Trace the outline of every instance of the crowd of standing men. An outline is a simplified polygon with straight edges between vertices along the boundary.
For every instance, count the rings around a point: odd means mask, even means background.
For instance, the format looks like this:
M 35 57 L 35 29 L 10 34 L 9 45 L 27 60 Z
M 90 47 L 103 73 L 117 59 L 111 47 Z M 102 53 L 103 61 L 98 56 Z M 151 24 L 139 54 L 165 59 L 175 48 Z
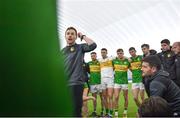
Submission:
M 105 47 L 101 49 L 101 54 L 102 58 L 98 59 L 97 58 L 96 52 L 91 52 L 91 61 L 86 64 L 88 68 L 82 67 L 85 65 L 84 58 L 84 54 L 87 52 L 93 51 L 97 46 L 95 42 L 87 36 L 77 32 L 75 28 L 69 26 L 65 33 L 65 37 L 67 42 L 67 46 L 61 50 L 64 56 L 65 71 L 67 72 L 68 76 L 68 82 L 70 90 L 71 90 L 74 103 L 74 116 L 81 116 L 81 109 L 83 105 L 84 116 L 88 116 L 87 103 L 87 99 L 93 99 L 93 106 L 94 110 L 91 116 L 97 116 L 96 110 L 97 104 L 96 98 L 99 93 L 101 100 L 101 107 L 102 109 L 100 115 L 103 116 L 111 117 L 113 116 L 118 117 L 119 101 L 119 97 L 121 90 L 123 91 L 124 101 L 124 107 L 123 116 L 127 116 L 128 104 L 128 70 L 132 71 L 132 92 L 133 98 L 138 108 L 141 108 L 142 104 L 144 100 L 144 87 L 148 96 L 158 96 L 166 100 L 170 106 L 172 110 L 172 116 L 180 116 L 180 42 L 175 42 L 171 48 L 169 39 L 165 39 L 161 41 L 161 48 L 162 52 L 156 54 L 156 50 L 150 50 L 149 44 L 143 44 L 141 47 L 143 54 L 142 56 L 136 54 L 136 50 L 133 46 L 129 48 L 130 58 L 125 57 L 123 49 L 117 49 L 117 57 L 108 57 L 108 51 Z M 76 44 L 75 40 L 76 40 L 78 36 L 82 40 L 87 42 L 83 44 Z M 92 97 L 88 97 L 88 84 L 92 95 Z M 86 70 L 89 74 L 89 78 L 87 76 Z M 141 101 L 139 98 L 140 95 Z M 142 114 L 139 116 L 143 116 Z

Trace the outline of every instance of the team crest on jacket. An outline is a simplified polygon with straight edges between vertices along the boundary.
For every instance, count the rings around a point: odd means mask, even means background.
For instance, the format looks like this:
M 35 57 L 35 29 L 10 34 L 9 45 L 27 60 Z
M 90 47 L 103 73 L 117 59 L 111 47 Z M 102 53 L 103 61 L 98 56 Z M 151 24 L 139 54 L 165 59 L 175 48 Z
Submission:
M 167 56 L 168 58 L 171 57 L 171 54 L 168 54 Z
M 72 52 L 74 52 L 75 48 L 73 47 L 71 47 L 70 50 Z

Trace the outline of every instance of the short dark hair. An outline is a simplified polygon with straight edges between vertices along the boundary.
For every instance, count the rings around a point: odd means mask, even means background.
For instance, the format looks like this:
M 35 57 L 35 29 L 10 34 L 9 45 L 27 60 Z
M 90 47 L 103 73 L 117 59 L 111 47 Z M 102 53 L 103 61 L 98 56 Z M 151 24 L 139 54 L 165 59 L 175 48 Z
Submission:
M 164 39 L 161 41 L 161 45 L 163 43 L 167 43 L 165 44 L 170 45 L 170 41 L 168 39 Z
M 92 52 L 89 54 L 93 55 L 91 54 L 96 54 L 96 52 Z
M 149 49 L 149 44 L 143 44 L 142 43 L 141 48 L 146 47 Z
M 168 117 L 173 116 L 173 113 L 171 109 L 166 100 L 158 96 L 152 96 L 150 97 L 145 99 L 143 103 L 142 103 L 138 109 L 138 113 L 140 117 Z
M 156 55 L 152 55 L 148 56 L 142 59 L 144 60 L 141 61 L 149 63 L 150 67 L 156 67 L 158 71 L 159 70 L 161 69 L 161 62 L 158 56 Z
M 72 30 L 71 29 L 75 31 L 76 38 L 77 36 L 77 30 L 73 27 L 68 27 L 65 32 L 65 34 L 68 30 Z
M 107 53 L 107 49 L 106 48 L 102 48 L 101 50 L 105 50 Z
M 117 52 L 124 52 L 123 49 L 119 48 L 118 50 L 117 48 Z
M 134 50 L 136 51 L 134 47 L 130 47 L 129 50 L 129 51 Z
M 150 49 L 149 51 L 151 55 L 153 55 L 157 54 L 157 51 L 153 49 Z

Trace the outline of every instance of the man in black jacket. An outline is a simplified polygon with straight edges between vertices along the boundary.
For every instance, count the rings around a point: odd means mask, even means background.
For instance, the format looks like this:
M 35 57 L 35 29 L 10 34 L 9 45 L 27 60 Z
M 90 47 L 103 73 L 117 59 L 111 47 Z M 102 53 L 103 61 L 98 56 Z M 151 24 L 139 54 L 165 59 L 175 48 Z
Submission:
M 180 87 L 180 42 L 175 42 L 172 46 L 172 50 L 176 55 L 175 60 L 175 64 L 176 76 L 176 80 L 175 80 L 178 86 Z
M 172 109 L 174 117 L 175 116 L 180 116 L 180 88 L 170 79 L 169 78 L 169 73 L 168 73 L 165 71 L 161 70 L 161 62 L 159 58 L 155 55 L 153 55 L 151 56 L 146 57 L 143 59 L 142 68 L 142 76 L 146 78 L 144 79 L 149 79 L 145 82 L 147 82 L 145 86 L 146 86 L 146 91 L 148 96 L 159 96 L 165 99 L 168 103 Z
M 141 47 L 143 54 L 143 58 L 144 58 L 151 55 L 155 55 L 157 53 L 156 50 L 151 49 L 150 51 L 150 47 L 149 44 L 142 44 Z M 143 77 L 142 83 L 145 85 L 145 89 L 148 89 L 146 87 L 148 87 L 144 84 L 146 84 L 146 80 L 149 80 L 147 79 L 146 79 Z
M 163 51 L 157 54 L 159 58 L 161 61 L 161 65 L 162 69 L 168 72 L 169 74 L 170 79 L 172 79 L 176 84 L 175 79 L 176 81 L 175 65 L 175 55 L 173 51 L 171 51 L 170 41 L 167 39 L 165 39 L 161 41 L 161 50 Z
M 149 48 L 149 44 L 142 44 L 141 47 L 143 53 L 143 57 L 145 57 L 151 55 L 150 52 Z
M 142 44 L 141 47 L 143 53 L 143 57 L 146 57 L 150 55 L 154 55 L 158 52 L 156 50 L 152 49 L 151 50 L 149 44 Z

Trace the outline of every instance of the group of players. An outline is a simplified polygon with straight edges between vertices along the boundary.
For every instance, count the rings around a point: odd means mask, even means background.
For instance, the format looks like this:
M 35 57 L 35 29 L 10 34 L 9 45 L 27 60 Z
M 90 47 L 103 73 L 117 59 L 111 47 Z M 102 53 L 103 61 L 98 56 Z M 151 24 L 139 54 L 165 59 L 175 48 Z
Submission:
M 107 56 L 108 52 L 106 48 L 101 48 L 101 59 L 97 59 L 97 56 L 95 52 L 92 52 L 91 55 L 92 61 L 88 62 L 89 79 L 88 82 L 90 86 L 90 91 L 92 94 L 92 96 L 88 96 L 88 85 L 83 83 L 86 77 L 86 69 L 87 68 L 83 69 L 84 57 L 84 53 L 92 51 L 97 47 L 97 44 L 91 39 L 85 35 L 80 32 L 78 34 L 76 29 L 72 27 L 68 27 L 65 33 L 65 38 L 68 45 L 62 49 L 62 53 L 64 56 L 64 60 L 65 70 L 68 76 L 68 85 L 71 92 L 74 108 L 73 112 L 73 116 L 81 116 L 81 112 L 82 104 L 83 102 L 83 116 L 88 116 L 87 104 L 87 100 L 93 99 L 93 103 L 94 109 L 92 116 L 97 116 L 96 110 L 97 104 L 96 98 L 99 93 L 101 100 L 101 116 L 106 116 L 111 117 L 112 115 L 119 116 L 118 111 L 119 95 L 122 89 L 124 97 L 124 107 L 123 116 L 127 116 L 128 102 L 128 70 L 132 71 L 132 92 L 133 98 L 138 108 L 144 100 L 144 87 L 149 98 L 153 95 L 159 96 L 165 99 L 170 104 L 172 109 L 175 114 L 174 116 L 180 116 L 180 90 L 178 86 L 180 87 L 180 42 L 175 42 L 171 49 L 170 42 L 167 38 L 161 41 L 161 46 L 162 52 L 156 54 L 156 51 L 149 50 L 149 44 L 143 44 L 141 47 L 144 56 L 136 55 L 136 49 L 133 47 L 129 48 L 130 58 L 125 57 L 123 49 L 117 49 L 117 57 L 111 57 Z M 79 38 L 87 43 L 81 44 L 76 44 L 75 40 Z M 167 74 L 161 73 L 161 69 Z M 153 55 L 155 54 L 157 55 L 153 57 L 148 55 Z M 142 79 L 149 76 L 151 77 L 149 78 Z M 154 79 L 152 75 L 156 75 Z M 161 78 L 166 78 L 166 82 L 164 79 Z M 159 86 L 153 86 L 157 84 Z M 145 65 L 142 67 L 143 63 Z M 139 98 L 140 95 L 141 101 Z M 162 94 L 166 94 L 165 96 Z
M 93 105 L 93 109 L 94 109 L 91 115 L 90 116 L 94 117 L 98 115 L 96 110 L 97 106 L 97 94 L 99 94 L 101 99 L 101 111 L 100 116 L 112 116 L 118 117 L 119 102 L 119 98 L 121 91 L 122 90 L 124 98 L 124 107 L 123 116 L 125 117 L 127 116 L 128 104 L 128 71 L 129 69 L 132 73 L 132 92 L 133 98 L 138 108 L 140 105 L 144 100 L 144 87 L 141 67 L 142 65 L 142 59 L 147 56 L 150 55 L 155 55 L 157 51 L 153 50 L 150 50 L 150 48 L 148 44 L 142 44 L 141 47 L 143 54 L 142 56 L 136 54 L 136 50 L 133 46 L 129 48 L 129 54 L 132 56 L 129 58 L 125 57 L 123 49 L 117 49 L 116 53 L 118 53 L 116 57 L 107 57 L 108 51 L 105 47 L 101 49 L 101 54 L 102 58 L 98 59 L 97 60 L 97 56 L 96 52 L 91 52 L 91 61 L 87 63 L 89 70 L 87 68 L 89 75 L 89 79 L 88 83 L 90 86 L 90 93 L 91 91 L 93 98 L 94 96 Z M 87 107 L 87 102 L 84 102 L 84 104 L 86 109 L 87 110 L 83 111 L 85 116 L 87 116 L 88 114 Z M 167 39 L 166 39 L 162 41 L 162 45 L 161 46 L 162 50 L 166 50 L 166 47 L 165 47 L 163 42 L 165 41 L 165 45 L 167 41 Z M 86 86 L 86 91 L 88 86 Z M 87 93 L 87 91 L 85 95 L 86 97 Z
M 128 105 L 128 71 L 129 69 L 132 73 L 132 94 L 135 102 L 138 107 L 140 104 L 144 99 L 144 86 L 142 82 L 142 76 L 141 65 L 143 56 L 139 55 L 136 54 L 136 49 L 133 47 L 129 48 L 130 58 L 125 57 L 123 49 L 117 49 L 117 57 L 109 57 L 107 56 L 108 52 L 106 48 L 102 48 L 101 50 L 101 54 L 102 58 L 97 60 L 97 56 L 96 52 L 91 52 L 91 57 L 92 61 L 88 62 L 89 74 L 90 74 L 88 83 L 90 86 L 90 93 L 91 91 L 93 97 L 96 99 L 97 98 L 97 94 L 99 94 L 101 99 L 101 116 L 103 115 L 112 116 L 114 110 L 114 116 L 118 116 L 119 102 L 119 97 L 121 90 L 123 91 L 124 101 L 124 110 L 123 115 L 125 116 L 127 115 Z M 144 44 L 143 43 L 142 48 L 144 55 L 149 55 L 150 53 L 148 44 Z M 91 116 L 95 116 L 97 115 L 96 110 L 97 104 L 95 99 L 93 102 L 94 111 L 91 115 Z M 139 99 L 139 95 L 141 99 L 140 101 Z

